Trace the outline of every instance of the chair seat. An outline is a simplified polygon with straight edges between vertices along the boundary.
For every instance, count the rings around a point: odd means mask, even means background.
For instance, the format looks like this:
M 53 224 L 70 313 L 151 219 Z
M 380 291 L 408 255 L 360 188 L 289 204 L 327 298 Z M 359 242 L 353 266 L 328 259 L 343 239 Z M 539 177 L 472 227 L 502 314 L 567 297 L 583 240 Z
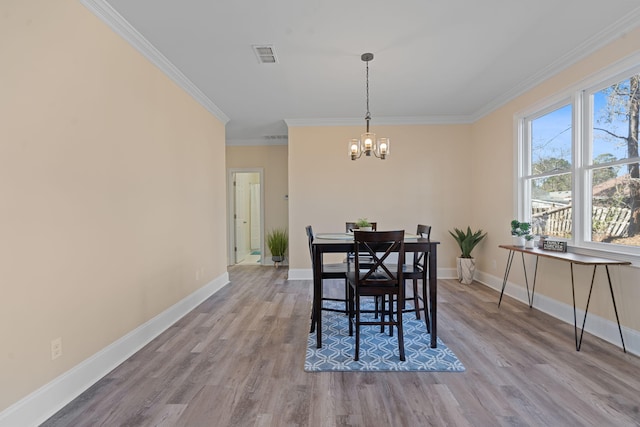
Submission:
M 410 264 L 404 264 L 403 267 L 403 275 L 405 276 L 405 280 L 407 278 L 406 274 L 410 274 L 413 275 L 413 274 L 422 276 L 423 272 L 423 268 L 419 266 L 417 266 Z
M 349 269 L 349 266 L 345 263 L 336 263 L 334 264 L 323 264 L 322 269 L 324 278 L 336 278 L 341 279 L 345 277 L 345 275 Z
M 382 273 L 373 273 L 367 278 L 370 280 L 378 280 L 383 281 L 381 280 L 389 279 L 388 276 Z M 348 281 L 352 282 L 356 282 L 356 272 L 350 270 L 346 275 Z M 359 279 L 361 279 L 366 275 L 367 271 L 360 271 Z M 381 282 L 374 285 L 377 286 L 385 286 L 389 284 Z M 363 289 L 365 289 L 367 285 L 362 285 Z M 393 285 L 393 283 L 390 284 Z

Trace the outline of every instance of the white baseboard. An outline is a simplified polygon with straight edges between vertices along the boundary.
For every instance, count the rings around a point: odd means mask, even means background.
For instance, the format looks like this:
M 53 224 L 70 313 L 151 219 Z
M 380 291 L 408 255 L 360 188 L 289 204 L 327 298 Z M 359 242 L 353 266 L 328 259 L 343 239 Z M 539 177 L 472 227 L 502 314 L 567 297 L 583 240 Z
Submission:
M 621 348 L 622 348 L 617 322 L 602 318 L 590 312 L 585 323 L 585 331 Z M 536 292 L 534 299 L 533 308 L 548 314 L 571 325 L 574 324 L 573 306 L 563 303 Z M 622 325 L 622 332 L 627 352 L 640 356 L 640 332 Z M 475 280 L 500 292 L 502 287 L 503 279 L 477 270 Z M 505 288 L 505 294 L 528 305 L 526 287 L 508 282 Z M 576 315 L 578 322 L 578 326 L 581 326 L 585 312 L 577 306 Z M 571 346 L 576 345 L 571 336 Z M 499 299 L 496 298 L 496 305 Z
M 66 372 L 6 409 L 0 413 L 0 427 L 37 426 L 46 420 L 128 358 L 139 350 L 221 288 L 230 282 L 228 272 L 220 276 L 164 311 Z

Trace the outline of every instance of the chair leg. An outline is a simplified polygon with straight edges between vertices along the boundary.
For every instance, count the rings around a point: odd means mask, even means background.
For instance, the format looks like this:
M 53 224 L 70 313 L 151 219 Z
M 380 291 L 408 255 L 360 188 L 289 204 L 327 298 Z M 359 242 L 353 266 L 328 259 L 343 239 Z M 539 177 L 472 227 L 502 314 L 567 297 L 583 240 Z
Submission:
M 315 318 L 315 305 L 314 303 L 311 312 L 311 318 L 310 333 L 313 333 L 315 330 L 316 323 Z
M 360 297 L 358 293 L 356 293 L 355 298 L 355 321 L 356 325 L 355 338 L 355 351 L 354 360 L 357 361 L 359 360 L 360 338 Z
M 426 329 L 429 334 L 430 332 L 430 326 L 429 305 L 429 301 L 427 289 L 427 281 L 423 279 L 422 290 L 422 296 L 424 307 L 424 313 Z
M 347 290 L 348 292 L 348 311 L 347 309 L 348 314 L 349 332 L 349 336 L 353 336 L 353 331 L 354 309 L 354 291 L 350 284 Z
M 389 336 L 393 336 L 394 335 L 393 326 L 392 322 L 394 322 L 394 306 L 393 308 L 395 298 L 390 293 L 389 298 L 388 314 L 389 318 L 389 330 L 390 328 Z M 396 303 L 396 307 L 401 310 L 400 305 L 401 304 Z M 399 300 L 399 298 L 396 299 Z
M 419 299 L 418 294 L 417 279 L 413 279 L 413 296 L 415 313 L 416 315 L 416 319 L 420 320 L 420 319 Z
M 398 337 L 399 353 L 401 361 L 405 361 L 404 341 L 403 334 L 403 320 L 402 309 L 398 306 L 396 321 L 397 321 Z M 390 329 L 393 329 L 392 325 Z
M 349 295 L 349 284 L 347 279 L 345 279 L 345 313 L 349 314 L 348 313 Z

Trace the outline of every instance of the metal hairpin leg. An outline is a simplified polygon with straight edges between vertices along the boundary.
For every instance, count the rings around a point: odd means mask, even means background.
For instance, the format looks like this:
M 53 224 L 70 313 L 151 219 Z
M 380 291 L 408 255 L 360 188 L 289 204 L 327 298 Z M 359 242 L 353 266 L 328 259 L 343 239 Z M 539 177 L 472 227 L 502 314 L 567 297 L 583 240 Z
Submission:
M 535 286 L 537 274 L 538 261 L 538 257 L 536 255 L 536 261 L 534 273 L 533 290 L 530 294 L 527 272 L 524 256 L 524 252 L 521 252 L 522 261 L 527 292 L 527 296 L 529 307 L 532 308 L 533 304 L 533 299 L 535 291 Z M 499 301 L 498 307 L 500 307 L 501 302 L 508 279 L 508 278 L 512 264 L 515 251 L 509 251 L 507 263 L 503 280 L 502 288 L 500 296 Z
M 586 322 L 587 315 L 595 279 L 597 265 L 594 265 L 591 283 L 589 291 L 581 330 L 579 338 L 578 337 L 577 319 L 575 299 L 575 292 L 573 268 L 573 263 L 570 263 L 571 267 L 572 290 L 574 309 L 574 333 L 576 345 L 576 351 L 580 351 Z M 609 287 L 610 289 L 614 310 L 622 344 L 623 350 L 626 354 L 626 348 L 624 342 L 623 336 L 612 286 L 608 265 L 605 265 Z
M 499 300 L 498 307 L 500 307 L 501 302 L 504 292 L 509 274 L 511 267 L 513 259 L 514 251 L 509 250 L 508 257 L 503 280 L 502 288 Z

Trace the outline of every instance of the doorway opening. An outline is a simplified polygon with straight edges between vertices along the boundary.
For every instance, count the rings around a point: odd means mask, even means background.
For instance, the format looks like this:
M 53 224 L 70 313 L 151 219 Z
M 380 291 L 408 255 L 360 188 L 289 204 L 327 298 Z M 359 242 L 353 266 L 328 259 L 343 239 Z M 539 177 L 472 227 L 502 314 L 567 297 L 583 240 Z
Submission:
M 264 244 L 263 228 L 264 220 L 264 211 L 263 202 L 264 198 L 263 181 L 263 171 L 260 167 L 255 169 L 229 169 L 229 199 L 228 203 L 229 209 L 229 240 L 230 244 L 229 251 L 230 264 L 248 264 L 259 265 L 263 264 Z

